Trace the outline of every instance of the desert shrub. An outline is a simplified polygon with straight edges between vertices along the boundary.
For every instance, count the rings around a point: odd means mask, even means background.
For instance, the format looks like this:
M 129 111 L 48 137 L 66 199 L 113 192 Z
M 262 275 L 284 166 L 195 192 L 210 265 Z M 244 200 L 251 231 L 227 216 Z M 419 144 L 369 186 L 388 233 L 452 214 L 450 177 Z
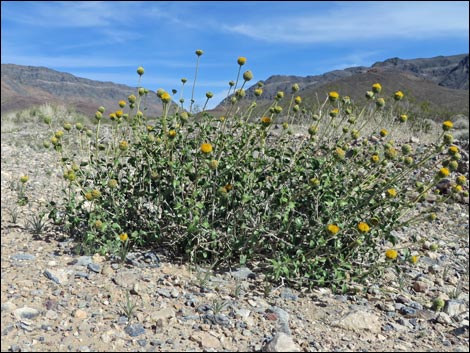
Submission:
M 402 249 L 392 231 L 435 215 L 424 207 L 415 213 L 415 206 L 443 178 L 449 177 L 459 158 L 458 147 L 452 146 L 451 121 L 444 122 L 442 131 L 432 146 L 416 151 L 411 145 L 394 143 L 397 129 L 409 123 L 402 103 L 406 98 L 399 90 L 391 97 L 381 97 L 381 85 L 375 82 L 366 94 L 370 102 L 361 109 L 353 109 L 349 98 L 334 92 L 327 93 L 320 107 L 314 112 L 303 109 L 298 85 L 293 85 L 290 93 L 278 92 L 264 114 L 253 116 L 256 98 L 242 110 L 238 109 L 244 98 L 244 87 L 253 77 L 252 71 L 240 72 L 247 59 L 239 57 L 237 80 L 230 82 L 231 98 L 225 106 L 225 112 L 217 117 L 205 111 L 206 101 L 201 112 L 195 115 L 193 93 L 189 110 L 184 109 L 184 97 L 175 105 L 169 93 L 162 89 L 157 91 L 164 112 L 156 119 L 150 119 L 143 114 L 143 101 L 148 91 L 139 84 L 145 69 L 138 67 L 139 86 L 136 93 L 119 102 L 108 115 L 101 106 L 95 116 L 97 123 L 91 130 L 69 123 L 53 129 L 45 146 L 53 149 L 59 154 L 65 181 L 64 198 L 53 203 L 50 215 L 56 224 L 62 224 L 70 235 L 76 238 L 82 250 L 124 257 L 131 248 L 165 247 L 193 262 L 210 261 L 220 266 L 248 262 L 255 264 L 273 280 L 283 279 L 299 285 L 341 287 L 373 276 L 389 260 L 394 260 L 399 252 L 410 254 L 409 249 Z M 308 113 L 309 123 L 301 134 L 293 134 L 289 126 L 301 115 L 304 119 Z M 460 179 L 452 192 L 460 193 L 467 180 Z M 273 129 L 275 123 L 283 121 L 282 129 Z M 107 127 L 101 123 L 105 118 L 111 122 Z M 198 63 L 203 51 L 197 51 Z M 263 94 L 261 84 L 256 95 Z M 207 92 L 207 101 L 213 93 Z M 373 133 L 364 136 L 367 129 Z

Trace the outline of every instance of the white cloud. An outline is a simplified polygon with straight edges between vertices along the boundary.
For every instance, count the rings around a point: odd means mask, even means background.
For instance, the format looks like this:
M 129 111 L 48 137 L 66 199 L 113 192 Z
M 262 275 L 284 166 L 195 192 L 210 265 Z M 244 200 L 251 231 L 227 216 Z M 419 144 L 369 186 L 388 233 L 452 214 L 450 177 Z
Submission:
M 293 16 L 286 15 L 278 17 L 271 17 L 267 20 L 258 20 L 254 23 L 239 23 L 231 26 L 225 25 L 225 30 L 268 42 L 309 43 L 324 43 L 342 41 L 378 39 L 426 39 L 445 36 L 468 36 L 469 23 L 468 2 L 352 2 L 348 3 L 338 2 L 334 8 L 322 13 L 301 14 Z

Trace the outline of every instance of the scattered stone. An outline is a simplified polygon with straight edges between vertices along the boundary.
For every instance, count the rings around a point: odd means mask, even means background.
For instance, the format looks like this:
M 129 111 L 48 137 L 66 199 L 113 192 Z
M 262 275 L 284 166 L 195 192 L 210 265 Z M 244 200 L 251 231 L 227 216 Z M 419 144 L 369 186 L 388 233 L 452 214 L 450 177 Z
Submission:
M 101 266 L 98 264 L 93 263 L 89 263 L 87 266 L 87 268 L 91 271 L 96 273 L 100 273 L 101 271 Z
M 246 267 L 242 267 L 234 271 L 232 271 L 230 272 L 231 276 L 237 279 L 254 279 L 256 278 L 256 274 Z
M 87 312 L 84 312 L 86 311 L 80 309 L 76 309 L 73 314 L 74 317 L 78 319 L 86 319 L 87 317 Z
M 381 325 L 378 318 L 375 314 L 368 312 L 360 310 L 355 310 L 350 312 L 345 315 L 340 319 L 332 322 L 332 326 L 338 327 L 354 331 L 359 331 L 368 330 L 374 333 L 379 333 L 381 329 Z
M 28 307 L 23 307 L 15 310 L 14 309 L 14 313 L 15 317 L 19 320 L 24 319 L 33 319 L 39 316 L 40 312 L 36 309 Z
M 66 284 L 68 283 L 67 274 L 65 270 L 61 269 L 53 269 L 55 270 L 50 269 L 46 269 L 43 274 L 49 279 L 58 284 Z
M 134 337 L 138 336 L 145 333 L 145 329 L 142 324 L 138 323 L 137 324 L 133 324 L 126 327 L 125 330 L 125 331 L 129 336 Z
M 413 283 L 413 288 L 416 292 L 420 292 L 424 293 L 427 292 L 428 288 L 428 286 L 425 282 L 419 281 L 417 281 Z
M 17 253 L 19 254 L 12 255 L 11 258 L 12 259 L 16 261 L 24 261 L 35 260 L 35 256 L 31 254 L 25 253 Z
M 299 346 L 294 342 L 291 336 L 283 332 L 278 332 L 273 339 L 262 347 L 262 352 L 300 352 L 301 350 Z
M 196 332 L 192 334 L 191 333 L 190 340 L 191 340 L 198 343 L 201 348 L 206 349 L 217 349 L 215 350 L 222 348 L 221 342 L 218 338 L 207 332 Z
M 443 309 L 443 311 L 451 317 L 457 316 L 464 312 L 468 310 L 466 305 L 465 302 L 458 300 L 447 300 Z

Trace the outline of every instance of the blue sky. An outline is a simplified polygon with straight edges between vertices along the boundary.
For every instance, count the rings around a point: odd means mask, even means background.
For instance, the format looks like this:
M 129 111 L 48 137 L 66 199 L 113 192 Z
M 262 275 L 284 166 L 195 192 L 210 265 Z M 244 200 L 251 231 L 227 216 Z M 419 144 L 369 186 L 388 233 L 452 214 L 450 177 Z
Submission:
M 121 2 L 1 1 L 1 62 L 46 67 L 87 78 L 137 86 L 136 68 L 142 65 L 145 69 L 142 85 L 150 89 L 181 89 L 180 78 L 186 77 L 185 99 L 189 102 L 196 60 L 195 49 L 204 50 L 200 64 L 196 89 L 196 103 L 203 105 L 206 91 L 214 92 L 211 107 L 226 96 L 229 80 L 235 80 L 238 68 L 237 59 L 241 55 L 248 59 L 243 71 L 251 69 L 254 75 L 253 84 L 274 74 L 308 76 L 353 66 L 368 66 L 391 57 L 407 59 L 469 53 L 469 5 L 468 1 L 452 2 L 297 2 L 293 1 L 241 2 L 168 1 L 162 2 Z

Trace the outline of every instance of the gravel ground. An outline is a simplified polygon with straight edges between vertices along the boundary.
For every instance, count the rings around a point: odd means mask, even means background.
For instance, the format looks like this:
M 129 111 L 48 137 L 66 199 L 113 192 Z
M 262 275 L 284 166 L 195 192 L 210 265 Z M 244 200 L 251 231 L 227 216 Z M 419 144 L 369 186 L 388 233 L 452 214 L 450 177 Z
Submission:
M 1 132 L 1 351 L 141 351 L 307 351 L 469 351 L 469 275 L 468 200 L 438 206 L 440 216 L 437 221 L 400 230 L 397 234 L 404 242 L 413 237 L 421 242 L 420 259 L 416 265 L 398 276 L 391 270 L 385 272 L 380 282 L 372 283 L 357 295 L 338 295 L 321 288 L 310 291 L 298 291 L 282 285 L 267 290 L 263 275 L 254 268 L 242 268 L 220 273 L 183 264 L 158 252 L 131 253 L 127 264 L 112 263 L 101 256 L 77 256 L 71 250 L 73 243 L 48 227 L 40 237 L 33 236 L 27 225 L 39 208 L 53 196 L 60 180 L 53 170 L 54 156 L 40 148 L 39 133 L 28 133 L 31 129 L 25 128 Z M 28 206 L 16 207 L 17 193 L 16 182 L 23 173 L 31 176 L 27 186 Z M 431 309 L 432 301 L 438 297 L 442 298 L 446 306 L 439 313 Z M 132 318 L 126 317 L 126 305 L 134 306 Z

